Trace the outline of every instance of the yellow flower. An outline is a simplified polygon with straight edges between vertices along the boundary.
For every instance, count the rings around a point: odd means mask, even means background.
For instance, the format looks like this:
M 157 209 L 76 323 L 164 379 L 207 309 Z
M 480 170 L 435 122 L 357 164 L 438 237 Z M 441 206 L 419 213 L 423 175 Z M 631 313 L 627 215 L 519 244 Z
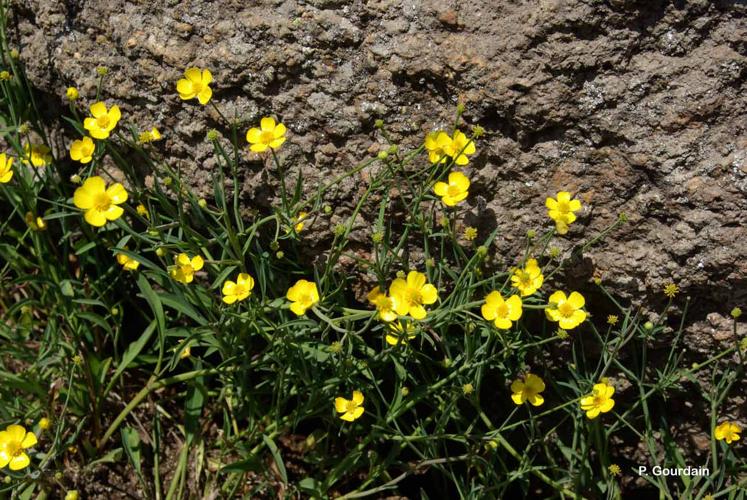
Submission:
M 420 320 L 426 317 L 426 311 L 423 306 L 435 303 L 438 298 L 438 291 L 433 285 L 427 283 L 427 279 L 425 275 L 416 271 L 410 271 L 407 275 L 407 279 L 398 278 L 394 280 L 390 286 L 389 294 L 394 301 L 393 305 L 394 309 L 398 314 L 403 316 L 409 314 L 412 318 Z
M 79 494 L 77 490 L 71 490 L 66 493 L 64 500 L 79 500 Z
M 38 216 L 34 216 L 33 212 L 27 212 L 25 215 L 25 220 L 28 226 L 34 231 L 43 231 L 47 229 L 47 225 L 43 218 Z
M 429 159 L 433 164 L 446 162 L 448 158 L 447 148 L 451 146 L 452 139 L 444 131 L 433 131 L 428 134 L 425 139 L 425 147 L 429 155 Z
M 524 377 L 523 381 L 518 379 L 511 384 L 511 389 L 513 393 L 511 397 L 515 404 L 520 405 L 527 401 L 534 406 L 541 406 L 544 402 L 544 398 L 539 394 L 545 390 L 545 383 L 540 377 L 530 373 L 527 373 Z
M 79 98 L 79 94 L 78 90 L 74 87 L 68 87 L 66 91 L 66 96 L 69 101 L 74 101 L 78 99 Z
M 147 209 L 143 203 L 137 205 L 136 210 L 137 214 L 147 219 L 151 218 Z
M 204 264 L 204 261 L 202 257 L 198 255 L 192 258 L 190 258 L 186 253 L 180 253 L 175 260 L 175 265 L 169 268 L 169 272 L 172 278 L 187 285 L 193 281 L 195 273 L 203 268 Z
M 38 424 L 40 429 L 44 431 L 49 429 L 51 425 L 51 423 L 49 419 L 45 417 L 44 417 L 40 419 Z
M 96 139 L 107 139 L 110 135 L 110 133 L 116 126 L 121 117 L 121 113 L 119 107 L 115 104 L 108 110 L 104 102 L 97 102 L 91 105 L 90 110 L 92 117 L 88 117 L 84 119 L 84 128 L 89 131 L 90 136 Z
M 740 435 L 741 429 L 737 424 L 732 422 L 726 421 L 717 426 L 714 430 L 714 437 L 718 440 L 724 440 L 727 444 L 731 444 L 731 443 L 740 439 Z
M 386 334 L 385 339 L 387 343 L 394 346 L 399 344 L 408 342 L 417 336 L 413 326 L 411 323 L 404 323 L 397 321 L 399 322 L 393 322 L 388 324 L 388 331 Z
M 470 139 L 462 132 L 458 130 L 455 130 L 448 145 L 445 150 L 448 155 L 453 158 L 456 165 L 462 166 L 467 165 L 469 161 L 467 155 L 471 155 L 475 153 L 476 149 L 474 142 Z
M 12 179 L 13 175 L 12 165 L 13 161 L 13 157 L 7 157 L 5 153 L 0 153 L 0 183 L 8 183 Z
M 619 319 L 618 316 L 614 315 L 608 315 L 607 319 L 607 323 L 612 326 L 616 325 L 617 324 Z
M 303 230 L 304 226 L 305 225 L 303 221 L 308 217 L 308 213 L 303 211 L 298 213 L 298 214 L 294 219 L 295 224 L 294 228 L 297 233 L 299 233 Z
M 560 329 L 569 330 L 575 328 L 585 320 L 587 316 L 586 312 L 582 310 L 585 304 L 585 299 L 579 292 L 572 292 L 567 298 L 565 293 L 561 291 L 556 291 L 548 298 L 548 306 L 545 310 L 547 319 L 554 322 L 559 322 Z
M 485 301 L 481 308 L 482 316 L 489 321 L 493 321 L 496 327 L 502 329 L 507 329 L 511 327 L 514 321 L 517 321 L 522 315 L 522 299 L 517 295 L 513 295 L 505 300 L 499 291 L 493 291 L 486 296 Z
M 70 158 L 83 164 L 91 162 L 95 149 L 95 145 L 93 141 L 90 137 L 87 136 L 82 139 L 73 141 L 70 147 Z
M 139 143 L 143 144 L 159 140 L 163 137 L 155 126 L 149 131 L 145 131 L 140 134 L 138 140 Z
M 336 411 L 343 414 L 339 417 L 346 421 L 353 421 L 360 417 L 364 412 L 363 404 L 364 398 L 363 394 L 359 391 L 353 391 L 352 399 L 348 400 L 342 397 L 337 397 L 334 402 Z
M 123 209 L 118 206 L 128 200 L 128 195 L 124 187 L 119 183 L 114 183 L 107 190 L 105 180 L 98 176 L 94 176 L 87 179 L 82 186 L 77 188 L 74 194 L 73 200 L 76 207 L 85 211 L 84 219 L 90 224 L 96 227 L 102 227 L 109 221 L 113 221 L 119 218 L 123 213 Z
M 23 469 L 31 463 L 29 457 L 23 450 L 33 447 L 37 443 L 37 439 L 34 433 L 26 431 L 24 427 L 14 424 L 7 427 L 5 431 L 0 431 L 0 468 L 9 465 L 10 469 L 14 471 Z
M 226 280 L 222 288 L 223 298 L 223 302 L 227 304 L 232 304 L 238 301 L 242 301 L 250 295 L 255 283 L 252 277 L 248 274 L 244 273 L 240 273 L 235 282 L 230 280 Z
M 468 190 L 470 183 L 469 179 L 461 172 L 451 172 L 448 177 L 448 183 L 442 182 L 437 182 L 434 186 L 434 191 L 436 195 L 442 197 L 442 201 L 445 205 L 450 207 L 456 205 L 468 197 Z
M 177 81 L 177 91 L 182 100 L 190 100 L 196 97 L 201 105 L 206 105 L 210 100 L 212 96 L 212 89 L 208 86 L 213 80 L 211 72 L 207 69 L 200 70 L 199 68 L 193 67 L 187 69 L 184 74 L 185 78 Z
M 129 271 L 134 271 L 139 267 L 140 263 L 136 260 L 122 253 L 117 253 L 116 258 L 117 262 L 122 266 L 124 270 Z
M 290 308 L 296 315 L 300 316 L 305 314 L 306 310 L 310 308 L 314 305 L 319 302 L 319 296 L 315 282 L 310 282 L 306 280 L 299 280 L 287 291 L 286 298 L 292 302 Z
M 664 295 L 671 299 L 675 297 L 679 292 L 679 288 L 676 284 L 669 282 L 671 283 L 666 284 L 664 288 Z
M 612 396 L 615 391 L 614 387 L 603 382 L 593 385 L 592 393 L 581 399 L 580 402 L 581 409 L 586 412 L 586 416 L 590 419 L 596 418 L 599 414 L 608 412 L 613 408 L 615 403 Z
M 548 211 L 548 216 L 555 221 L 557 232 L 562 235 L 568 233 L 568 226 L 576 220 L 575 212 L 582 208 L 580 201 L 576 199 L 572 199 L 569 192 L 562 191 L 557 193 L 557 200 L 550 197 L 547 198 L 545 204 Z
M 512 286 L 518 289 L 522 297 L 528 296 L 533 294 L 542 286 L 544 278 L 538 265 L 537 260 L 532 258 L 527 260 L 524 269 L 515 269 L 511 278 Z
M 47 166 L 52 160 L 49 148 L 43 144 L 27 144 L 24 145 L 24 154 L 23 163 L 28 166 L 28 164 L 38 168 Z
M 478 234 L 478 230 L 474 227 L 469 226 L 464 229 L 463 234 L 464 239 L 468 241 L 472 241 L 476 238 Z
M 366 296 L 369 302 L 376 307 L 379 319 L 385 322 L 389 322 L 393 321 L 397 318 L 397 314 L 395 310 L 394 300 L 390 297 L 387 297 L 380 289 L 378 285 Z
M 619 476 L 621 473 L 621 469 L 619 465 L 615 464 L 612 464 L 608 466 L 608 470 L 611 475 L 614 476 Z
M 261 119 L 260 128 L 252 128 L 247 131 L 246 138 L 251 145 L 250 150 L 258 153 L 263 152 L 270 148 L 274 150 L 279 148 L 285 141 L 286 127 L 281 123 L 276 123 L 274 119 L 270 117 L 265 117 Z
M 11 79 L 11 74 L 6 70 L 2 70 L 4 71 L 0 71 L 0 81 L 7 81 Z

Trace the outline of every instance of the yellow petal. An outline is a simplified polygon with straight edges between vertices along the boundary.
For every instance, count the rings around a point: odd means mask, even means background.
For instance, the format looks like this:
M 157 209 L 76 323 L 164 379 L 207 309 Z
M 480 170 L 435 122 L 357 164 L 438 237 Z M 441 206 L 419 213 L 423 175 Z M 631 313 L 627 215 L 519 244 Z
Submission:
M 236 285 L 233 281 L 227 280 L 224 284 L 222 288 L 222 294 L 225 295 L 234 295 L 234 290 L 235 292 Z
M 112 221 L 117 219 L 122 216 L 123 212 L 122 207 L 111 205 L 103 214 L 107 220 Z
M 183 253 L 180 253 L 177 257 L 176 261 L 177 265 L 182 266 L 189 266 L 191 263 L 191 261 L 187 254 Z
M 262 131 L 273 132 L 275 127 L 275 121 L 273 118 L 269 117 L 266 117 L 262 118 L 260 123 L 260 127 Z
M 204 261 L 202 257 L 198 255 L 193 258 L 192 258 L 190 263 L 192 268 L 196 271 L 198 271 L 202 269 L 204 265 Z
M 543 404 L 544 400 L 543 396 L 539 395 L 540 394 L 535 394 L 533 397 L 529 398 L 529 402 L 534 406 L 539 406 Z
M 286 128 L 284 124 L 280 123 L 275 126 L 273 133 L 274 138 L 278 139 L 279 138 L 285 135 L 286 131 Z
M 22 442 L 26 434 L 26 431 L 24 427 L 16 424 L 12 424 L 7 427 L 6 430 L 8 437 L 8 441 L 13 441 L 18 443 Z
M 546 200 L 545 205 L 548 209 L 553 210 L 557 210 L 557 205 L 558 205 L 556 200 L 550 197 L 549 196 Z
M 434 193 L 438 196 L 443 196 L 447 195 L 448 191 L 448 186 L 446 183 L 442 182 L 437 182 L 434 186 Z
M 202 77 L 200 69 L 195 67 L 191 67 L 186 70 L 184 74 L 187 80 L 197 83 L 202 83 Z
M 247 131 L 246 138 L 248 143 L 257 143 L 259 142 L 261 137 L 261 133 L 260 129 L 256 128 L 252 128 Z
M 465 175 L 460 172 L 452 172 L 449 176 L 449 183 L 458 187 L 462 191 L 467 191 L 470 185 L 470 181 Z
M 358 419 L 364 412 L 364 408 L 359 406 L 352 411 L 352 420 Z
M 562 191 L 557 193 L 557 201 L 559 202 L 563 202 L 568 203 L 570 200 L 570 193 L 568 192 Z
M 113 105 L 110 110 L 109 112 L 110 124 L 110 128 L 114 128 L 114 127 L 120 119 L 121 117 L 121 113 L 120 109 L 117 105 Z
M 38 443 L 37 438 L 34 433 L 30 432 L 27 432 L 21 443 L 22 448 L 26 449 L 32 447 Z
M 177 82 L 177 91 L 179 94 L 181 99 L 186 100 L 191 99 L 195 97 L 192 84 L 189 80 L 182 79 Z
M 424 305 L 432 304 L 436 302 L 438 298 L 438 292 L 435 286 L 431 284 L 425 284 L 421 290 L 421 298 Z
M 120 204 L 125 202 L 128 198 L 128 194 L 122 184 L 118 183 L 114 183 L 105 191 L 111 199 L 112 203 L 116 204 Z
M 84 219 L 91 225 L 95 227 L 101 227 L 106 224 L 107 220 L 103 212 L 95 209 L 88 209 L 84 215 Z
M 94 118 L 98 118 L 107 114 L 107 110 L 106 106 L 104 102 L 99 101 L 91 105 L 90 110 L 91 114 Z
M 334 402 L 336 411 L 340 413 L 343 413 L 347 411 L 347 405 L 348 401 L 344 398 L 340 397 L 336 397 Z
M 523 404 L 523 394 L 520 392 L 511 395 L 512 400 L 515 404 L 519 405 Z
M 296 315 L 301 316 L 305 314 L 307 308 L 302 304 L 299 302 L 293 302 L 290 306 L 290 310 L 296 314 Z
M 202 105 L 206 105 L 210 100 L 212 96 L 212 90 L 210 87 L 206 86 L 200 92 L 197 96 L 198 98 L 198 102 Z
M 11 470 L 15 471 L 23 469 L 30 464 L 30 459 L 26 453 L 21 453 L 17 455 L 10 460 L 9 467 Z
M 260 153 L 266 151 L 269 147 L 265 144 L 261 143 L 257 143 L 250 146 L 250 150 L 254 152 Z
M 92 208 L 94 203 L 94 198 L 90 192 L 85 189 L 86 188 L 82 186 L 78 187 L 74 193 L 73 201 L 75 206 L 80 209 L 86 210 Z
M 364 398 L 363 394 L 359 391 L 355 390 L 357 391 L 353 391 L 352 401 L 358 405 L 360 405 L 364 402 Z
M 423 306 L 416 306 L 414 307 L 410 307 L 409 309 L 409 313 L 411 317 L 417 320 L 421 320 L 425 318 L 427 316 L 427 312 Z
M 209 85 L 213 80 L 213 76 L 209 69 L 204 69 L 202 72 L 201 78 L 201 82 L 205 85 Z
M 410 271 L 407 276 L 407 283 L 408 287 L 414 288 L 420 290 L 425 284 L 427 280 L 426 276 L 422 273 L 415 271 Z
M 569 209 L 574 212 L 580 210 L 581 208 L 581 203 L 579 200 L 575 199 L 570 201 L 569 205 Z

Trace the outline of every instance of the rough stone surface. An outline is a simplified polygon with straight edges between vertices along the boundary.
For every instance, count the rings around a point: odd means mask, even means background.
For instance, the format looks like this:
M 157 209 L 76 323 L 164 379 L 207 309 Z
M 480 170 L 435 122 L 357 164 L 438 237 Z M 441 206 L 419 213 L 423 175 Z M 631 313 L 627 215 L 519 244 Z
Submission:
M 265 114 L 274 114 L 289 126 L 290 137 L 281 153 L 294 175 L 301 168 L 309 185 L 349 168 L 375 151 L 383 140 L 373 125 L 376 118 L 384 119 L 392 136 L 406 146 L 416 146 L 429 130 L 449 124 L 458 100 L 466 105 L 465 121 L 488 130 L 467 170 L 474 183 L 469 201 L 475 217 L 487 218 L 501 230 L 495 253 L 513 264 L 526 229 L 548 227 L 543 201 L 562 188 L 579 194 L 586 207 L 561 247 L 597 233 L 624 211 L 631 221 L 604 241 L 565 277 L 585 284 L 592 275 L 601 276 L 615 294 L 638 303 L 662 304 L 662 285 L 671 280 L 693 299 L 685 342 L 695 353 L 714 352 L 733 340 L 724 321 L 732 307 L 747 304 L 747 6 L 741 0 L 474 0 L 468 3 L 451 0 L 224 0 L 204 1 L 27 0 L 14 2 L 15 40 L 20 46 L 34 85 L 62 102 L 66 85 L 76 85 L 89 102 L 95 95 L 97 65 L 112 69 L 104 94 L 123 108 L 126 121 L 144 129 L 155 125 L 165 132 L 164 155 L 190 175 L 195 188 L 208 192 L 213 164 L 204 136 L 209 128 L 225 129 L 214 109 L 180 101 L 174 87 L 186 66 L 210 67 L 215 77 L 214 101 L 226 116 L 237 117 L 246 129 Z M 260 158 L 246 154 L 241 198 L 246 206 L 265 207 L 274 200 L 274 181 L 262 167 Z M 334 205 L 342 216 L 356 192 L 356 180 L 345 181 Z M 320 245 L 337 220 L 333 217 L 308 235 L 308 245 Z M 368 228 L 363 224 L 353 236 L 367 242 Z

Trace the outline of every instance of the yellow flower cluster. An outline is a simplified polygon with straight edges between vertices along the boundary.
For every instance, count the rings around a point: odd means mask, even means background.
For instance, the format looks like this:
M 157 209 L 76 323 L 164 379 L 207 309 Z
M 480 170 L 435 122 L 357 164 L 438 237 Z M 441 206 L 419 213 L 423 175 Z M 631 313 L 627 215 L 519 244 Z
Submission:
M 456 129 L 450 137 L 446 132 L 437 130 L 429 133 L 425 139 L 425 148 L 428 153 L 431 163 L 446 163 L 450 158 L 457 166 L 466 166 L 469 162 L 468 155 L 475 154 L 476 148 L 473 140 L 468 138 L 463 132 Z
M 575 212 L 579 211 L 583 207 L 578 199 L 572 199 L 569 192 L 562 191 L 557 193 L 556 199 L 548 197 L 545 204 L 548 210 L 548 216 L 556 223 L 556 231 L 562 235 L 567 234 L 570 224 L 576 220 Z

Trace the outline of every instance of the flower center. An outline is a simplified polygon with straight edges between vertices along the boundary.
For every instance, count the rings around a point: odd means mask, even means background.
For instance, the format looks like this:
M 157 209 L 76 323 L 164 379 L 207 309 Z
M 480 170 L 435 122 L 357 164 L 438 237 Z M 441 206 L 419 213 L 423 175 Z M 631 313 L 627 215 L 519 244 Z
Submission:
M 108 127 L 110 123 L 110 119 L 108 115 L 108 113 L 97 118 L 96 119 L 96 123 L 99 128 L 104 128 L 104 129 Z
M 260 141 L 261 143 L 268 144 L 274 140 L 274 136 L 273 131 L 263 131 L 261 132 Z
M 94 202 L 94 208 L 98 211 L 104 212 L 110 209 L 111 205 L 111 199 L 109 195 L 103 192 L 96 195 Z
M 346 402 L 346 411 L 350 412 L 354 411 L 357 407 L 358 405 L 353 401 L 351 400 Z
M 416 289 L 408 289 L 406 295 L 406 300 L 409 306 L 420 306 L 422 303 L 422 297 L 420 291 Z
M 602 396 L 596 395 L 594 397 L 594 406 L 597 407 L 602 406 L 605 400 Z
M 11 441 L 6 444 L 6 450 L 7 454 L 13 457 L 19 456 L 23 452 L 22 447 L 20 442 L 15 441 Z
M 559 201 L 557 206 L 557 210 L 562 213 L 569 213 L 570 211 L 570 207 L 569 202 L 563 201 Z
M 531 276 L 528 272 L 524 271 L 519 271 L 517 274 L 520 284 L 525 287 L 530 285 L 531 283 Z
M 560 304 L 559 303 L 558 310 L 562 316 L 567 317 L 568 317 L 572 316 L 575 310 L 572 305 L 567 302 L 564 302 Z
M 196 82 L 192 81 L 191 84 L 193 93 L 198 94 L 203 90 L 203 84 L 200 82 Z
M 508 305 L 504 302 L 504 303 L 499 304 L 496 309 L 496 312 L 499 317 L 503 318 L 507 317 L 509 313 L 509 309 Z
M 451 197 L 454 197 L 460 194 L 461 190 L 457 186 L 453 185 L 449 185 L 447 190 L 447 194 Z
M 245 285 L 237 284 L 234 290 L 234 294 L 239 296 L 247 293 L 247 289 Z

